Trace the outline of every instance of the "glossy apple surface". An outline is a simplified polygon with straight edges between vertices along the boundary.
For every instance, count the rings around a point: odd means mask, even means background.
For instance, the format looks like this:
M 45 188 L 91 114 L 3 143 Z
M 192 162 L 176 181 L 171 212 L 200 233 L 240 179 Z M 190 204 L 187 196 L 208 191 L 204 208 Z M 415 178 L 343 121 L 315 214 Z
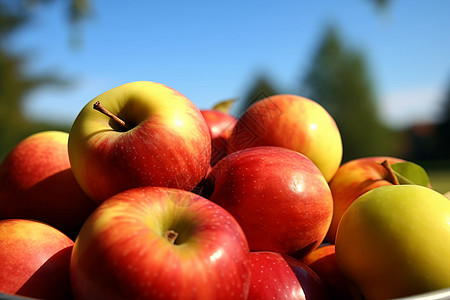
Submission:
M 0 293 L 14 294 L 29 297 L 44 299 L 72 299 L 69 274 L 70 259 L 72 248 L 74 243 L 71 239 L 55 228 L 44 223 L 29 220 L 19 219 L 0 220 Z
M 327 181 L 331 179 L 340 165 L 343 152 L 341 136 L 338 128 L 332 116 L 320 105 L 314 101 L 300 96 L 283 94 L 269 97 L 261 100 L 250 106 L 247 110 L 238 120 L 229 139 L 229 151 L 231 152 L 257 146 L 276 146 L 283 147 L 297 151 L 307 156 L 318 166 Z
M 256 147 L 239 151 L 231 154 L 222 159 L 211 171 L 206 179 L 206 191 L 210 193 L 207 197 L 227 210 L 235 217 L 245 232 L 252 251 L 272 251 L 290 255 L 300 258 L 319 246 L 323 240 L 330 224 L 332 215 L 332 197 L 328 184 L 320 171 L 311 160 L 299 152 L 279 147 Z
M 211 165 L 213 166 L 221 159 L 227 154 L 227 140 L 237 120 L 233 115 L 216 110 L 200 110 L 208 126 L 210 132 L 211 138 Z
M 146 187 L 128 190 L 120 193 L 103 202 L 85 223 L 75 243 L 71 263 L 71 274 L 73 291 L 77 299 L 154 299 L 246 299 L 250 283 L 249 250 L 244 233 L 232 216 L 222 208 L 201 196 L 182 190 L 157 187 Z
M 248 300 L 297 299 L 313 299 L 317 300 L 321 299 L 325 300 L 328 299 L 327 290 L 325 285 L 321 279 L 307 266 L 301 262 L 289 257 L 283 256 L 279 253 L 267 251 L 250 252 L 251 268 L 251 280 Z
M 226 131 L 232 129 L 236 121 L 237 121 L 235 117 L 227 113 L 215 110 L 201 110 L 201 113 L 205 120 L 208 126 L 210 133 L 212 139 L 218 137 Z
M 359 288 L 367 300 L 378 299 L 388 299 L 408 296 L 433 291 L 450 287 L 450 249 L 449 245 L 450 237 L 450 201 L 443 195 L 429 188 L 416 185 L 390 185 L 378 187 L 364 194 L 354 201 L 344 214 L 339 225 L 336 238 L 336 257 L 343 274 Z
M 333 244 L 335 241 L 335 237 L 338 225 L 343 214 L 353 201 L 366 192 L 380 186 L 389 185 L 393 184 L 389 179 L 388 171 L 380 164 L 386 160 L 391 164 L 405 161 L 399 158 L 382 156 L 375 156 L 359 158 L 349 161 L 341 165 L 329 184 L 333 197 L 333 218 L 325 240 Z
M 0 219 L 15 218 L 28 218 L 42 221 L 55 227 L 72 237 L 78 232 L 84 222 L 97 205 L 85 194 L 75 179 L 70 165 L 67 147 L 69 134 L 65 132 L 55 131 L 45 131 L 31 135 L 16 145 L 2 162 L 0 166 Z
M 339 300 L 361 299 L 359 293 L 352 290 L 347 279 L 345 277 L 337 264 L 335 250 L 335 245 L 327 244 L 320 247 L 314 250 L 304 257 L 301 261 L 311 269 L 320 277 L 327 287 L 330 295 L 334 295 L 332 299 Z
M 145 186 L 160 186 L 191 190 L 200 182 L 208 170 L 211 152 L 211 141 L 207 125 L 198 108 L 188 99 L 178 92 L 164 85 L 152 82 L 140 81 L 122 85 L 105 92 L 92 100 L 82 109 L 73 124 L 69 139 L 69 154 L 74 174 L 81 186 L 90 197 L 99 203 L 111 196 L 126 189 Z M 92 108 L 98 100 L 111 113 L 126 123 L 127 130 L 107 116 Z

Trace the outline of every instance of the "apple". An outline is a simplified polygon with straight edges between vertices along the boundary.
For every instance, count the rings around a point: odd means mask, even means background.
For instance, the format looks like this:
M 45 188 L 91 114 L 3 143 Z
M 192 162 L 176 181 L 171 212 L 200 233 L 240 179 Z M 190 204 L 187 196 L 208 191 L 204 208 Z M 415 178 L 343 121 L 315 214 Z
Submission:
M 250 148 L 235 152 L 225 157 L 214 166 L 205 181 L 204 196 L 228 210 L 238 221 L 245 233 L 252 251 L 272 251 L 291 255 L 299 259 L 320 245 L 325 236 L 330 224 L 332 216 L 332 196 L 327 182 L 321 172 L 313 162 L 301 153 L 281 147 L 266 146 Z
M 212 148 L 211 153 L 211 165 L 213 166 L 221 159 L 227 154 L 227 140 L 236 122 L 237 121 L 235 117 L 227 113 L 216 110 L 200 110 L 208 126 L 211 137 L 211 144 Z
M 301 262 L 290 257 L 284 256 L 279 253 L 267 251 L 250 252 L 251 269 L 251 279 L 248 300 L 283 299 L 329 299 L 326 286 L 320 278 L 307 266 Z
M 394 185 L 387 169 L 380 164 L 386 161 L 390 164 L 401 162 L 405 160 L 396 157 L 378 156 L 372 156 L 355 159 L 347 162 L 341 165 L 336 173 L 329 183 L 330 188 L 333 196 L 333 216 L 329 230 L 325 239 L 327 242 L 334 243 L 338 225 L 343 214 L 353 201 L 366 192 L 380 186 L 389 185 Z
M 335 245 L 331 244 L 324 244 L 314 250 L 304 257 L 301 261 L 305 264 L 319 276 L 328 288 L 329 294 L 333 295 L 333 299 L 338 300 L 361 299 L 359 291 L 355 291 L 354 287 L 350 285 L 348 281 L 343 274 L 338 265 L 336 260 Z
M 72 299 L 72 295 L 69 274 L 71 253 L 74 242 L 68 237 L 60 231 L 50 225 L 36 221 L 21 219 L 9 219 L 0 221 L 0 293 L 13 294 L 42 299 Z
M 146 186 L 160 186 L 191 190 L 202 180 L 208 170 L 211 154 L 211 140 L 207 125 L 198 108 L 188 99 L 178 92 L 162 84 L 145 81 L 137 81 L 118 86 L 101 94 L 86 104 L 73 123 L 69 138 L 69 155 L 75 177 L 85 192 L 95 201 L 99 203 L 116 194 L 127 189 Z
M 71 237 L 75 236 L 84 222 L 97 205 L 83 191 L 77 182 L 72 171 L 67 150 L 69 133 L 60 131 L 43 131 L 31 135 L 17 144 L 4 159 L 0 166 L 0 219 L 17 218 L 25 218 L 39 220 L 55 227 Z
M 217 138 L 225 132 L 231 129 L 237 121 L 235 117 L 227 113 L 222 112 L 217 110 L 202 110 L 200 111 L 208 126 L 210 134 L 212 139 Z
M 359 288 L 367 300 L 378 299 L 388 299 L 402 297 L 429 292 L 450 287 L 450 201 L 443 195 L 427 187 L 416 185 L 386 185 L 374 189 L 362 195 L 352 203 L 343 215 L 337 231 L 336 240 L 336 259 L 344 275 Z
M 102 203 L 87 220 L 75 242 L 71 262 L 71 275 L 73 292 L 77 299 L 246 299 L 250 283 L 249 250 L 245 235 L 234 218 L 224 209 L 199 195 L 183 190 L 161 187 L 144 187 L 127 190 L 113 196 Z
M 315 163 L 321 171 L 328 182 L 340 166 L 343 152 L 341 136 L 338 128 L 333 118 L 321 105 L 314 101 L 297 95 L 282 94 L 268 97 L 258 101 L 249 107 L 238 120 L 229 138 L 229 144 L 228 153 L 256 146 L 278 146 L 297 151 L 305 155 Z

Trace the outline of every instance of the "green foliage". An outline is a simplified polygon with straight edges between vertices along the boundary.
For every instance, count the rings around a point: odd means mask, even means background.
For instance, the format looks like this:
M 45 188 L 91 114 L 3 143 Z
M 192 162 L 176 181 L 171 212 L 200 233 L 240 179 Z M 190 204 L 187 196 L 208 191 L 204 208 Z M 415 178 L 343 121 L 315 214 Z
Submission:
M 401 162 L 399 163 L 395 163 L 390 166 L 400 185 L 401 184 L 413 184 L 428 187 L 430 182 L 429 183 L 429 178 L 427 173 L 425 169 L 421 166 L 417 164 L 410 162 Z
M 238 104 L 240 105 L 239 107 L 238 116 L 242 115 L 248 107 L 257 101 L 262 99 L 279 93 L 277 89 L 269 79 L 267 75 L 261 74 L 255 78 L 253 85 L 251 85 L 246 94 Z
M 379 119 L 375 103 L 376 99 L 364 56 L 361 52 L 345 47 L 336 29 L 330 25 L 327 29 L 305 78 L 304 79 L 301 94 L 318 102 L 333 116 L 341 132 L 343 141 L 344 153 L 343 162 L 363 156 L 380 155 L 394 155 L 393 142 L 393 132 L 383 125 Z
M 22 53 L 18 54 L 12 53 L 8 47 L 8 41 L 11 35 L 15 34 L 19 29 L 27 25 L 32 17 L 32 6 L 38 4 L 51 2 L 51 0 L 40 0 L 30 1 L 24 0 L 10 1 L 0 0 L 0 142 L 0 162 L 4 157 L 16 144 L 29 135 L 36 132 L 47 130 L 56 130 L 69 131 L 69 125 L 33 121 L 28 119 L 23 113 L 23 103 L 27 95 L 32 91 L 44 85 L 52 84 L 56 84 L 60 85 L 66 82 L 57 76 L 50 74 L 39 74 L 32 76 L 23 72 L 27 63 L 27 55 Z M 76 0 L 72 2 L 81 2 Z M 76 15 L 76 11 L 72 12 Z

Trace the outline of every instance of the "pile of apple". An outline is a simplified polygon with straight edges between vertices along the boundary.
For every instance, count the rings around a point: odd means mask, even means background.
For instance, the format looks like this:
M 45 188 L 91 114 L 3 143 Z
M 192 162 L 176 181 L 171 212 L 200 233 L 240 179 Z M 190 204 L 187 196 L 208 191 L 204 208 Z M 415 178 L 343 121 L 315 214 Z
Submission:
M 226 113 L 213 110 L 200 110 L 182 94 L 162 84 L 141 81 L 125 84 L 105 92 L 87 103 L 73 123 L 70 133 L 48 131 L 35 134 L 23 140 L 9 154 L 0 165 L 0 292 L 42 299 L 365 299 L 388 299 L 450 288 L 450 201 L 443 195 L 433 190 L 424 170 L 415 164 L 393 157 L 365 157 L 341 164 L 343 149 L 340 133 L 331 115 L 316 102 L 296 95 L 276 95 L 258 101 L 237 119 Z

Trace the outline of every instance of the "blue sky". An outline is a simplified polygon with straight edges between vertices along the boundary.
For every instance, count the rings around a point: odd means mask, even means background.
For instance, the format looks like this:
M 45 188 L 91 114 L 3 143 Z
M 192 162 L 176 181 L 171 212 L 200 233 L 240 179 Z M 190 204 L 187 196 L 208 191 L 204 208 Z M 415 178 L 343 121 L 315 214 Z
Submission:
M 148 80 L 163 83 L 183 93 L 201 109 L 207 109 L 219 101 L 243 95 L 257 73 L 264 72 L 285 92 L 297 93 L 302 79 L 309 67 L 313 55 L 322 37 L 324 26 L 331 23 L 337 26 L 342 37 L 349 45 L 363 51 L 368 61 L 377 96 L 379 112 L 388 124 L 398 127 L 406 126 L 413 122 L 434 120 L 438 118 L 445 91 L 450 83 L 450 1 L 393 0 L 385 12 L 379 12 L 369 0 L 279 1 L 162 1 L 142 0 L 125 1 L 92 0 L 93 13 L 80 27 L 81 46 L 72 48 L 70 42 L 71 30 L 66 17 L 64 0 L 38 9 L 35 21 L 12 39 L 12 47 L 19 51 L 31 51 L 29 72 L 54 72 L 73 83 L 66 88 L 43 88 L 30 95 L 26 102 L 26 112 L 33 118 L 71 123 L 84 105 L 94 97 L 113 87 L 136 80 Z

